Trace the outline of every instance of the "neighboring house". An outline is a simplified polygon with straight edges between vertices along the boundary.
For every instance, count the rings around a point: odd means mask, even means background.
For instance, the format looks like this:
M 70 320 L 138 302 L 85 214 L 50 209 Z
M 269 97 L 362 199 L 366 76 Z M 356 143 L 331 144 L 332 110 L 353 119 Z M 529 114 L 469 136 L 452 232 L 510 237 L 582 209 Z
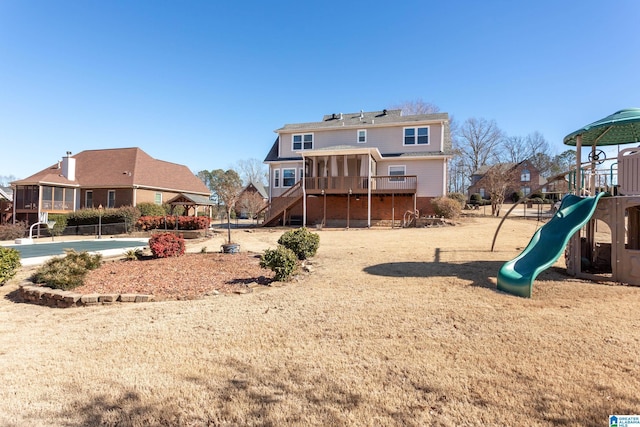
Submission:
M 391 221 L 400 222 L 406 212 L 419 210 L 420 215 L 432 212 L 431 199 L 446 194 L 447 164 L 452 155 L 448 113 L 403 115 L 400 109 L 382 111 L 327 115 L 319 122 L 288 124 L 275 131 L 278 135 L 265 160 L 269 167 L 269 204 L 263 225 L 289 224 L 296 220 L 303 224 L 326 224 L 336 226 L 368 226 Z
M 72 156 L 70 152 L 57 163 L 27 178 L 11 182 L 14 192 L 13 221 L 26 220 L 30 223 L 35 223 L 43 212 L 54 213 L 66 213 L 86 208 L 114 208 L 145 203 L 161 204 L 185 195 L 190 200 L 203 200 L 205 205 L 209 198 L 210 191 L 186 166 L 154 159 L 139 148 L 121 148 L 117 149 L 87 150 Z M 197 204 L 192 213 L 196 214 Z
M 507 163 L 501 164 L 512 169 L 515 180 L 509 187 L 505 193 L 506 198 L 510 198 L 513 193 L 519 191 L 525 196 L 538 189 L 543 192 L 547 192 L 545 186 L 546 180 L 540 176 L 539 170 L 527 159 L 519 163 Z M 471 184 L 468 189 L 468 194 L 469 198 L 473 194 L 479 194 L 482 198 L 487 199 L 490 197 L 487 183 L 485 181 L 485 175 L 494 166 L 488 165 L 484 165 L 474 172 L 471 177 Z
M 258 182 L 250 182 L 241 192 L 235 205 L 235 210 L 237 218 L 246 219 L 252 217 L 266 206 L 268 201 L 268 191 L 262 183 Z
M 11 222 L 12 212 L 12 208 L 13 192 L 11 187 L 0 187 L 0 224 L 5 224 Z

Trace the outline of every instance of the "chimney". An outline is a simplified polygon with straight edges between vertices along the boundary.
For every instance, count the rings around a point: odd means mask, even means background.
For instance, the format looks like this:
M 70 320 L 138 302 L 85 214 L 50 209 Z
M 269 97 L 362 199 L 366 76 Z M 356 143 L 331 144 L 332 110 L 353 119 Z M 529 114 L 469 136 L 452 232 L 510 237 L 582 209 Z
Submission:
M 67 150 L 66 156 L 62 160 L 62 175 L 70 181 L 75 181 L 75 177 L 76 159 L 71 157 L 71 152 Z

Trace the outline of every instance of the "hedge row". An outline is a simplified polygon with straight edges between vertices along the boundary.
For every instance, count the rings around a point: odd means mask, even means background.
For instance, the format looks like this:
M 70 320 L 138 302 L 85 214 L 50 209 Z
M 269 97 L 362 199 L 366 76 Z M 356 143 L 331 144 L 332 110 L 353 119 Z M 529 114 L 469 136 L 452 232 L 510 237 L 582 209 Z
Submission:
M 137 228 L 144 231 L 156 229 L 176 229 L 176 217 L 172 216 L 141 216 L 136 223 Z M 180 216 L 177 221 L 177 229 L 182 230 L 195 230 L 208 229 L 210 224 L 210 219 L 206 217 Z

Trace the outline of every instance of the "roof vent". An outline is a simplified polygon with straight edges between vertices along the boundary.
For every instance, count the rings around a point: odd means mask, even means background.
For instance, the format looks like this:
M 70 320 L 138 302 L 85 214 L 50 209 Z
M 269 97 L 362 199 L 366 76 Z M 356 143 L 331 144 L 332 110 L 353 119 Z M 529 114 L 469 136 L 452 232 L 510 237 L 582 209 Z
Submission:
M 360 119 L 363 119 L 364 118 L 364 114 L 363 110 L 360 110 Z
M 383 115 L 387 115 L 387 109 L 383 109 Z
M 334 113 L 332 113 L 332 115 L 331 119 L 334 120 L 336 119 L 336 114 Z
M 340 113 L 339 116 L 339 120 L 343 120 L 343 113 Z

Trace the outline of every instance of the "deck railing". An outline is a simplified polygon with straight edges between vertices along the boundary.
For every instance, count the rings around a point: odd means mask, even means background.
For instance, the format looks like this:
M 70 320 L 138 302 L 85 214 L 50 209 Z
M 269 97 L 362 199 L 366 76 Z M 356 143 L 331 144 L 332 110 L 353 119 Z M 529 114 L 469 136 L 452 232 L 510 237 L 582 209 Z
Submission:
M 371 182 L 371 189 L 372 193 L 412 193 L 416 191 L 417 187 L 417 176 L 413 175 L 403 175 L 401 176 L 373 176 L 370 181 L 367 176 L 346 176 L 324 177 L 309 177 L 305 178 L 305 185 L 307 194 L 319 194 L 324 190 L 326 194 L 348 194 L 350 189 L 352 194 L 363 194 L 368 192 L 369 182 Z
M 302 190 L 301 180 L 281 195 L 272 199 L 271 202 L 255 215 L 259 215 L 264 211 L 264 223 L 270 222 L 275 216 L 279 215 L 287 208 L 302 196 Z

